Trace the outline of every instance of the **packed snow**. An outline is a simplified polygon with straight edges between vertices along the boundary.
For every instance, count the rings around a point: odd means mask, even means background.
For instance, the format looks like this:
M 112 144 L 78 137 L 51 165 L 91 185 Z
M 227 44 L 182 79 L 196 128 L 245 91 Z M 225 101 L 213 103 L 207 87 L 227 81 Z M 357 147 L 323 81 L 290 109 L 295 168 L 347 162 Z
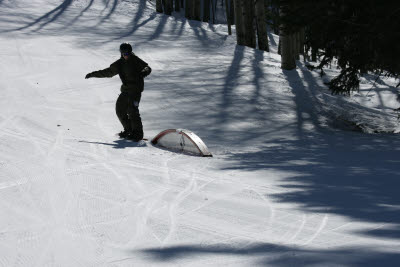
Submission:
M 365 76 L 362 80 L 360 92 L 350 97 L 332 96 L 323 82 L 339 72 L 334 68 L 326 70 L 328 76 L 321 78 L 318 72 L 308 70 L 302 60 L 294 71 L 281 71 L 277 49 L 278 37 L 269 33 L 271 53 L 235 45 L 235 35 L 229 36 L 225 25 L 188 21 L 180 14 L 169 16 L 155 13 L 155 1 L 135 0 L 0 0 L 0 266 L 306 266 L 398 266 L 400 261 L 400 142 L 397 109 L 399 105 L 395 80 Z M 206 144 L 214 157 L 202 158 L 163 149 L 143 141 L 137 143 L 119 139 L 115 134 L 122 130 L 113 108 L 120 88 L 120 78 L 84 80 L 86 73 L 107 67 L 119 57 L 118 49 L 121 42 L 131 42 L 135 53 L 152 67 L 153 72 L 146 80 L 140 108 L 146 137 L 150 139 L 163 130 L 171 128 L 183 128 L 194 131 Z

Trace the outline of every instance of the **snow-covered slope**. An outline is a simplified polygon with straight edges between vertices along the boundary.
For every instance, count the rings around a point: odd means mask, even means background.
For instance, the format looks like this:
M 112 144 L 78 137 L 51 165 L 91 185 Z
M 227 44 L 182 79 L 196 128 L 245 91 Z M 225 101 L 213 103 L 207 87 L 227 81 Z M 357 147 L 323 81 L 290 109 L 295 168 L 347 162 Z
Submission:
M 296 71 L 284 72 L 280 69 L 280 57 L 276 54 L 277 36 L 270 35 L 271 53 L 236 46 L 234 37 L 227 35 L 224 25 L 209 25 L 154 13 L 154 1 L 120 0 L 95 1 L 91 0 L 0 0 L 0 266 L 273 266 L 320 265 L 396 266 L 400 261 L 399 136 L 390 134 L 368 134 L 343 130 L 343 123 L 335 124 L 333 118 L 356 118 L 357 122 L 371 122 L 360 126 L 373 132 L 377 126 L 388 132 L 397 130 L 396 115 L 390 111 L 398 106 L 392 80 L 384 80 L 371 90 L 370 82 L 366 78 L 358 98 L 347 99 L 330 96 L 317 73 L 308 71 L 300 62 Z M 85 73 L 108 67 L 118 56 L 118 46 L 123 41 L 132 42 L 136 54 L 149 63 L 154 71 L 146 80 L 140 108 L 146 136 L 150 138 L 166 128 L 187 128 L 199 134 L 214 155 L 211 159 L 179 154 L 157 148 L 148 143 L 136 144 L 118 139 L 115 134 L 121 130 L 114 108 L 120 85 L 119 78 L 84 80 Z

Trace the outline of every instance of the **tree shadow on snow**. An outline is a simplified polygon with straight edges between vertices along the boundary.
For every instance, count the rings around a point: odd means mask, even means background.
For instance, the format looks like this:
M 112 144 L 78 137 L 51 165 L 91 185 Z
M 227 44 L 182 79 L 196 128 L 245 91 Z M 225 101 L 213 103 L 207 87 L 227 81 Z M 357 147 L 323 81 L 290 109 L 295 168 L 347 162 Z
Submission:
M 84 15 L 84 13 L 88 11 L 92 6 L 95 0 L 90 0 L 90 1 L 86 7 L 82 10 L 78 16 L 77 16 L 67 24 L 66 25 L 65 27 L 67 28 L 68 27 L 75 23 L 78 19 Z
M 131 28 L 127 31 L 124 31 L 118 36 L 113 39 L 117 40 L 129 37 L 133 35 L 139 28 L 143 27 L 148 23 L 156 18 L 156 14 L 155 13 L 150 16 L 145 20 L 139 23 L 139 22 L 143 16 L 143 11 L 146 6 L 146 2 L 145 1 L 141 1 L 139 7 L 130 24 L 128 26 Z
M 58 6 L 37 18 L 34 19 L 30 22 L 22 26 L 17 28 L 4 31 L 5 32 L 9 32 L 26 30 L 30 29 L 32 33 L 37 32 L 43 29 L 50 24 L 59 20 L 63 17 L 67 17 L 69 15 L 66 11 L 70 8 L 74 0 L 64 0 Z M 108 20 L 114 13 L 120 1 L 118 0 L 108 0 L 104 2 L 105 6 L 102 12 L 102 14 L 105 10 L 109 9 L 108 12 L 103 16 L 101 18 L 97 26 L 99 26 Z M 62 30 L 64 33 L 72 25 L 90 9 L 94 3 L 94 0 L 90 0 L 87 5 L 78 15 L 71 18 L 67 18 L 67 20 L 63 22 L 63 29 L 57 29 L 56 31 Z M 76 30 L 80 33 L 83 32 L 87 33 L 89 29 L 84 26 Z M 109 4 L 112 1 L 111 7 L 109 8 Z M 101 33 L 100 30 L 99 28 L 99 33 Z M 23 15 L 26 16 L 26 14 Z
M 303 70 L 303 78 L 295 71 L 283 72 L 287 79 L 294 95 L 294 100 L 296 107 L 295 134 L 296 138 L 292 140 L 284 136 L 272 138 L 259 144 L 257 151 L 232 153 L 227 156 L 229 166 L 224 169 L 231 170 L 244 170 L 251 171 L 268 170 L 286 173 L 286 178 L 281 178 L 281 187 L 286 189 L 284 193 L 268 194 L 277 202 L 295 203 L 312 212 L 330 213 L 348 217 L 352 220 L 385 224 L 389 223 L 391 227 L 380 230 L 363 231 L 356 234 L 379 238 L 387 238 L 400 240 L 400 195 L 398 191 L 400 184 L 400 136 L 392 134 L 368 134 L 330 129 L 321 125 L 322 109 L 316 97 L 317 84 L 310 72 Z M 251 132 L 244 137 L 253 138 Z
M 228 70 L 221 95 L 219 106 L 219 112 L 216 123 L 218 126 L 215 133 L 217 138 L 221 139 L 224 138 L 224 134 L 223 129 L 224 125 L 226 125 L 232 116 L 231 111 L 231 107 L 234 101 L 234 97 L 233 92 L 235 89 L 241 68 L 241 64 L 244 58 L 244 47 L 240 46 L 236 46 L 235 49 L 233 58 Z
M 15 31 L 23 30 L 37 26 L 37 28 L 33 31 L 36 32 L 40 30 L 49 24 L 55 21 L 59 18 L 61 17 L 71 4 L 72 4 L 73 0 L 64 0 L 61 4 L 52 10 L 43 15 L 31 22 L 24 26 L 15 29 Z
M 372 251 L 366 248 L 346 248 L 334 250 L 329 250 L 303 249 L 296 247 L 274 245 L 261 243 L 240 248 L 231 246 L 224 244 L 196 246 L 197 245 L 187 245 L 148 249 L 138 251 L 155 261 L 172 263 L 175 261 L 180 264 L 184 258 L 190 262 L 191 259 L 202 258 L 208 258 L 207 263 L 213 262 L 215 256 L 215 262 L 222 263 L 221 256 L 234 256 L 232 263 L 235 264 L 235 257 L 241 257 L 239 260 L 255 266 L 308 266 L 312 265 L 319 266 L 396 266 L 400 259 L 400 254 L 393 252 L 384 252 L 380 253 Z M 225 263 L 230 264 L 229 257 Z M 132 252 L 137 254 L 137 251 Z
M 101 20 L 98 24 L 99 25 L 101 24 L 110 18 L 115 11 L 119 3 L 119 0 L 112 0 L 112 6 L 108 12 Z M 106 2 L 105 9 L 104 7 L 103 11 L 107 9 L 109 4 L 111 0 L 109 0 Z
M 285 112 L 284 103 L 267 87 L 280 85 L 275 76 L 269 80 L 268 73 L 264 73 L 261 64 L 272 64 L 265 61 L 264 53 L 256 51 L 252 60 L 248 63 L 249 58 L 244 47 L 237 46 L 223 81 L 210 79 L 201 85 L 213 89 L 188 91 L 179 82 L 168 92 L 176 96 L 178 91 L 183 102 L 178 102 L 179 109 L 170 105 L 167 98 L 165 105 L 169 107 L 168 123 L 187 123 L 181 126 L 193 130 L 206 141 L 213 140 L 209 149 L 225 147 L 228 151 L 231 144 L 240 143 L 245 149 L 247 140 L 260 140 L 256 151 L 228 152 L 223 155 L 226 164 L 222 169 L 232 171 L 252 171 L 269 170 L 273 173 L 284 173 L 279 183 L 284 192 L 270 193 L 266 197 L 280 203 L 292 203 L 298 205 L 305 211 L 344 216 L 353 221 L 388 225 L 379 229 L 363 230 L 353 233 L 359 236 L 396 241 L 400 241 L 400 195 L 398 191 L 400 184 L 400 137 L 393 134 L 369 134 L 333 129 L 324 124 L 326 116 L 324 107 L 319 98 L 321 87 L 310 71 L 299 65 L 297 70 L 281 72 L 283 76 L 288 82 L 290 91 L 294 104 L 295 118 L 286 123 L 281 119 L 275 124 L 273 115 L 280 111 Z M 393 265 L 400 260 L 400 255 L 372 249 L 352 247 L 344 250 L 301 250 L 297 248 L 262 245 L 240 250 L 221 246 L 184 246 L 144 251 L 158 259 L 172 260 L 190 255 L 219 254 L 232 254 L 262 256 L 265 252 L 265 265 L 271 264 L 284 266 L 299 261 L 305 265 L 326 263 L 353 264 L 360 266 Z M 253 82 L 252 94 L 248 94 L 245 99 L 238 101 L 241 96 L 241 78 L 244 68 L 250 68 L 252 72 Z M 245 122 L 250 118 L 255 118 L 266 125 L 250 128 L 246 131 L 237 131 L 229 125 L 238 122 Z M 279 256 L 277 261 L 269 261 L 271 246 L 273 251 L 301 254 L 289 260 Z M 199 65 L 187 71 L 193 76 L 207 73 L 209 68 Z M 285 127 L 290 128 L 289 133 L 293 132 L 293 136 L 288 137 L 283 134 L 289 131 Z M 210 102 L 210 98 L 220 98 Z M 192 82 L 186 78 L 183 82 Z M 260 105 L 265 105 L 260 109 L 256 107 Z M 157 118 L 158 123 L 164 120 Z

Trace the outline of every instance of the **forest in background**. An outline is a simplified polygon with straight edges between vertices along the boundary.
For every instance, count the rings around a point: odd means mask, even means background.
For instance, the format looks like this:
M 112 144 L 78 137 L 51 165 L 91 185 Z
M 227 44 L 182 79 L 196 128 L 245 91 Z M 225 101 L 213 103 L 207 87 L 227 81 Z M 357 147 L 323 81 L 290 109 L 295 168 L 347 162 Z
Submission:
M 329 0 L 325 1 L 311 0 L 300 1 L 290 0 L 156 0 L 156 11 L 170 15 L 174 12 L 184 12 L 186 19 L 214 23 L 217 9 L 224 9 L 229 34 L 232 34 L 231 25 L 236 25 L 237 44 L 262 50 L 269 51 L 268 36 L 268 30 L 279 35 L 279 53 L 282 59 L 281 68 L 287 70 L 296 69 L 296 61 L 302 58 L 311 69 L 319 69 L 324 76 L 324 68 L 333 64 L 340 69 L 340 74 L 332 79 L 328 84 L 333 94 L 342 94 L 349 95 L 352 91 L 359 91 L 360 78 L 363 74 L 372 73 L 376 75 L 377 79 L 382 76 L 399 78 L 400 70 L 400 47 L 397 42 L 400 38 L 400 8 L 397 1 L 357 0 Z

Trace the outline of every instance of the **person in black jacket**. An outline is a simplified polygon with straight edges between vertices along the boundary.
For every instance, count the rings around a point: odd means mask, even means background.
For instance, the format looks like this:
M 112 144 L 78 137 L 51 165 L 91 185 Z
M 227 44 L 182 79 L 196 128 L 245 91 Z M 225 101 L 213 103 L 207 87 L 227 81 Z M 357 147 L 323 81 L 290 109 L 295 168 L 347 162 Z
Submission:
M 139 104 L 144 87 L 144 78 L 151 73 L 151 69 L 148 64 L 138 57 L 132 52 L 132 46 L 128 43 L 122 43 L 120 47 L 121 58 L 114 62 L 108 68 L 101 70 L 92 72 L 86 75 L 85 79 L 94 77 L 99 78 L 109 78 L 118 74 L 122 82 L 121 89 L 121 93 L 118 98 L 116 104 L 116 113 L 124 129 L 119 135 L 122 138 L 126 138 L 137 142 L 143 138 L 143 128 L 139 110 Z

